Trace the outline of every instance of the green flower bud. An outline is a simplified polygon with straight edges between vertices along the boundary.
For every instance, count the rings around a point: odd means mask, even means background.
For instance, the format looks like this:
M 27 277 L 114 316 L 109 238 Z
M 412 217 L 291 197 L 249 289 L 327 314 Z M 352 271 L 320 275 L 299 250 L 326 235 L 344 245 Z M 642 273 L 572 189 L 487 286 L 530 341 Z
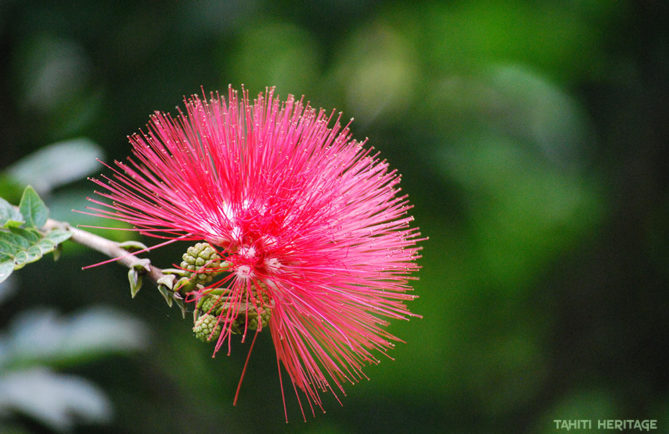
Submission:
M 183 254 L 180 266 L 185 272 L 184 277 L 190 279 L 193 284 L 208 284 L 213 280 L 214 276 L 222 272 L 226 267 L 227 263 L 221 261 L 221 258 L 213 247 L 207 243 L 202 242 L 188 248 L 186 253 Z
M 246 322 L 246 330 L 257 330 L 259 327 L 259 318 L 262 330 L 268 326 L 271 315 L 271 310 L 267 306 L 262 309 L 262 313 L 258 316 L 258 310 L 254 307 L 249 306 L 248 313 L 245 311 L 239 313 L 239 314 L 231 326 L 231 331 L 235 334 L 240 334 L 244 333 Z
M 248 300 L 243 295 L 243 300 L 239 306 L 235 307 L 236 317 L 229 326 L 231 334 L 242 334 L 268 327 L 272 312 L 273 304 L 270 300 L 267 286 L 261 282 L 255 282 L 258 286 L 252 285 Z M 195 325 L 193 329 L 197 338 L 205 342 L 209 342 L 220 336 L 222 328 L 221 323 L 216 327 L 217 319 L 227 317 L 232 306 L 229 297 L 216 293 L 203 295 L 198 302 L 195 312 Z M 214 335 L 210 333 L 216 328 Z
M 271 318 L 272 308 L 267 290 L 267 286 L 259 281 L 262 291 L 258 291 L 255 287 L 251 287 L 257 303 L 261 303 L 261 305 L 256 305 L 250 300 L 245 309 L 241 309 L 231 327 L 231 331 L 236 334 L 242 334 L 245 330 L 256 330 L 260 327 L 262 329 L 267 327 Z
M 203 313 L 208 313 L 212 315 L 217 315 L 221 313 L 223 306 L 223 302 L 219 300 L 220 296 L 204 296 L 198 310 Z
M 219 336 L 221 332 L 221 327 L 216 316 L 214 315 L 204 314 L 198 318 L 195 322 L 193 329 L 196 338 L 204 342 L 210 342 L 216 340 Z

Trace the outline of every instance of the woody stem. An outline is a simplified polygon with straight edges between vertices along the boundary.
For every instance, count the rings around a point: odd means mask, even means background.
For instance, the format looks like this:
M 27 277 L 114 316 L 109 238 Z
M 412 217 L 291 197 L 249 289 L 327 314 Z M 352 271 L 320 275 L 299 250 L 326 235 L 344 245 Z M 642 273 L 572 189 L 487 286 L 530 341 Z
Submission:
M 115 261 L 129 268 L 131 268 L 136 265 L 141 259 L 121 247 L 118 243 L 89 232 L 73 227 L 69 223 L 48 219 L 43 228 L 45 230 L 59 229 L 67 231 L 72 234 L 70 240 L 99 252 L 111 258 L 119 258 Z M 147 264 L 148 270 L 146 274 L 156 283 L 162 278 L 166 276 L 161 269 L 150 264 Z

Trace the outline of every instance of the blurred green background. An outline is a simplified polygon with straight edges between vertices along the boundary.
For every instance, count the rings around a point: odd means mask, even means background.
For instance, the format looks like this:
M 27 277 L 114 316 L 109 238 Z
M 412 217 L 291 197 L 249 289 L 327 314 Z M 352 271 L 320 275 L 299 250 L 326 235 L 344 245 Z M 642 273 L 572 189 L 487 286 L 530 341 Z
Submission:
M 112 327 L 83 327 L 110 345 L 98 354 L 90 343 L 72 357 L 44 357 L 37 363 L 0 366 L 0 432 L 48 432 L 54 429 L 106 433 L 297 432 L 310 433 L 427 432 L 483 433 L 554 432 L 554 419 L 658 419 L 660 431 L 669 432 L 669 246 L 669 29 L 668 3 L 661 1 L 540 0 L 523 2 L 508 0 L 421 2 L 347 0 L 291 1 L 1 1 L 0 13 L 0 193 L 15 204 L 22 184 L 31 183 L 40 191 L 55 217 L 81 224 L 86 219 L 68 210 L 82 208 L 94 185 L 79 179 L 92 169 L 71 161 L 83 152 L 110 160 L 124 158 L 130 150 L 125 136 L 143 128 L 152 110 L 174 111 L 184 95 L 244 84 L 254 94 L 273 84 L 281 95 L 302 94 L 316 106 L 343 110 L 358 138 L 366 137 L 403 175 L 403 188 L 412 199 L 416 221 L 427 237 L 412 310 L 425 318 L 392 324 L 391 331 L 405 340 L 387 361 L 365 370 L 371 380 L 349 387 L 341 408 L 331 396 L 325 398 L 326 413 L 303 423 L 293 393 L 286 388 L 290 424 L 285 424 L 274 355 L 267 335 L 255 347 L 237 408 L 231 403 L 247 350 L 242 344 L 212 360 L 210 347 L 192 339 L 189 321 L 167 308 L 158 292 L 148 286 L 131 301 L 125 271 L 114 265 L 80 271 L 103 257 L 68 243 L 58 264 L 49 258 L 15 273 L 0 292 L 0 353 L 25 322 L 41 307 L 72 322 L 94 305 L 114 308 Z M 2 380 L 10 377 L 9 366 L 38 366 L 68 378 L 84 379 L 102 395 L 98 416 L 75 423 L 60 424 L 30 411 L 2 411 Z M 54 181 L 33 163 L 21 166 L 21 159 L 48 145 L 75 139 L 73 151 L 49 159 L 72 170 Z M 164 268 L 177 261 L 183 246 L 158 250 L 151 260 Z

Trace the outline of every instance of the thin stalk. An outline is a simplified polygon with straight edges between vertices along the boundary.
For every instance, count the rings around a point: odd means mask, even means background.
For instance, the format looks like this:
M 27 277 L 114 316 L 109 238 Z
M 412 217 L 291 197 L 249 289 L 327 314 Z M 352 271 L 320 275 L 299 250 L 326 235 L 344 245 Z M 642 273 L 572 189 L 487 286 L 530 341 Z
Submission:
M 46 230 L 59 229 L 69 231 L 72 235 L 70 240 L 99 252 L 111 258 L 116 258 L 117 262 L 131 269 L 143 260 L 123 248 L 116 242 L 86 231 L 73 227 L 69 223 L 48 219 L 43 229 Z M 146 273 L 156 284 L 161 279 L 167 276 L 161 269 L 148 263 Z

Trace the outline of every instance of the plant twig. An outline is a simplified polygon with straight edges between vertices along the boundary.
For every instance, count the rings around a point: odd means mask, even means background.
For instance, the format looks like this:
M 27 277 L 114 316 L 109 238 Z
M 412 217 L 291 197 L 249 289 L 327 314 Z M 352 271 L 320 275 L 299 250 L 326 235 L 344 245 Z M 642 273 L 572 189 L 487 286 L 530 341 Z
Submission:
M 118 258 L 117 262 L 129 268 L 132 268 L 143 261 L 133 254 L 119 246 L 118 243 L 89 232 L 73 227 L 69 223 L 48 219 L 43 229 L 46 230 L 59 229 L 69 231 L 72 235 L 70 240 L 95 250 L 111 258 Z M 161 269 L 148 263 L 145 267 L 147 269 L 146 273 L 157 285 L 168 276 Z

